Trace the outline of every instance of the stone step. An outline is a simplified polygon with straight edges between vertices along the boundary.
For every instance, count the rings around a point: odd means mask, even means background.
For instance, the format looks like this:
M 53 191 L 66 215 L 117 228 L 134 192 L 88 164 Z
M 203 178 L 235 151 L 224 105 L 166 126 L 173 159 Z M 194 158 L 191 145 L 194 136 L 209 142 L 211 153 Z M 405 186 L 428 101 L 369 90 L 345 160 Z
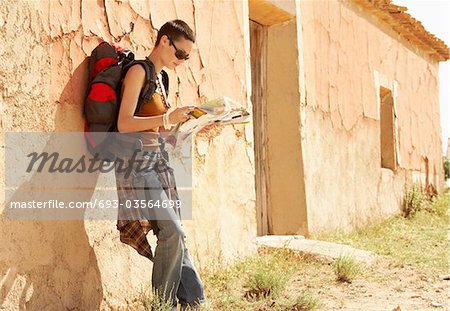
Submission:
M 306 239 L 302 236 L 292 236 L 294 235 L 287 236 L 267 235 L 267 236 L 256 237 L 256 244 L 261 247 L 278 248 L 285 248 L 305 253 L 316 255 L 334 260 L 342 256 L 346 256 L 351 257 L 355 260 L 370 265 L 378 257 L 373 252 L 357 249 L 347 245 L 330 242 Z

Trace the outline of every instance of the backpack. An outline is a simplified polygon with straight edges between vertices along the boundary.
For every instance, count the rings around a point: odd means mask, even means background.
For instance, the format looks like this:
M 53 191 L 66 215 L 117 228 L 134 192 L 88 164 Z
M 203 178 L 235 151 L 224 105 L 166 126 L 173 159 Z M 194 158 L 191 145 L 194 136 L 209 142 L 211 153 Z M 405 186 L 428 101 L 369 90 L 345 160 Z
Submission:
M 127 71 L 132 66 L 138 64 L 142 65 L 145 70 L 146 76 L 146 81 L 140 93 L 138 103 L 134 115 L 138 114 L 143 104 L 149 101 L 156 89 L 156 74 L 154 64 L 148 60 L 134 60 L 134 54 L 130 51 L 121 49 L 121 48 L 102 41 L 91 53 L 89 60 L 89 73 L 87 94 L 84 105 L 85 125 L 84 132 L 87 148 L 91 154 L 104 161 L 111 162 L 115 160 L 117 154 L 116 150 L 120 150 L 123 147 L 117 145 L 117 122 L 120 105 L 122 83 Z M 167 94 L 169 84 L 167 72 L 162 71 L 162 78 Z

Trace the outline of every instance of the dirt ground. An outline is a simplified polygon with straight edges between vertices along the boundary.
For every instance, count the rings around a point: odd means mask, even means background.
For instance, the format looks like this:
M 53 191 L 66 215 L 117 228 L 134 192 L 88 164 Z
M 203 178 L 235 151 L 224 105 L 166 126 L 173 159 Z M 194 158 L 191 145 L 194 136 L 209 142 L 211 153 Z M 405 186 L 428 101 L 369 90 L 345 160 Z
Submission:
M 374 264 L 364 269 L 360 276 L 355 279 L 351 284 L 337 282 L 329 263 L 323 262 L 311 268 L 307 266 L 292 277 L 286 290 L 291 293 L 308 290 L 320 299 L 322 305 L 320 310 L 363 310 L 370 311 L 393 310 L 398 307 L 397 311 L 450 310 L 450 281 L 445 280 L 430 272 L 422 272 L 410 266 L 400 266 L 395 264 L 388 258 L 380 257 Z

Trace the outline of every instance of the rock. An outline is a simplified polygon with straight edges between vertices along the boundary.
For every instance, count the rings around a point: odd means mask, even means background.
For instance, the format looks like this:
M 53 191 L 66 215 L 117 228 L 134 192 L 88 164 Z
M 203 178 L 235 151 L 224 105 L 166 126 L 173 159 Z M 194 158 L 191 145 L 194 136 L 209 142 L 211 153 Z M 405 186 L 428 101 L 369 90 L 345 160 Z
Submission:
M 423 281 L 425 281 L 429 283 L 433 282 L 433 279 L 432 278 L 427 276 L 427 275 L 422 274 L 421 276 L 420 274 L 420 279 Z
M 397 307 L 392 310 L 394 311 L 401 311 L 401 310 L 400 306 L 397 306 Z
M 440 275 L 439 278 L 443 280 L 450 280 L 450 274 L 446 274 L 448 275 Z
M 431 306 L 436 307 L 443 307 L 443 304 L 439 303 L 440 302 L 433 301 L 432 303 L 431 301 Z

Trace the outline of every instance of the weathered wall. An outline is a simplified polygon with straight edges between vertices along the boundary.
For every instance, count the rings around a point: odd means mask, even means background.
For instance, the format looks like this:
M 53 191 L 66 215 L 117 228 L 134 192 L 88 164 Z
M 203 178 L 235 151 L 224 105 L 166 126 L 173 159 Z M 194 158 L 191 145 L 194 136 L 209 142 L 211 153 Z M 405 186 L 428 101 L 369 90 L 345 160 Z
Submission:
M 135 50 L 139 59 L 149 54 L 156 38 L 156 30 L 168 19 L 181 18 L 194 28 L 198 39 L 189 61 L 171 73 L 171 102 L 178 104 L 191 104 L 203 97 L 212 98 L 226 94 L 248 106 L 249 57 L 248 52 L 248 11 L 246 1 L 146 1 L 134 0 L 112 1 L 73 0 L 69 1 L 21 1 L 5 0 L 0 9 L 0 37 L 1 88 L 0 104 L 2 133 L 13 131 L 83 131 L 82 109 L 87 65 L 86 58 L 101 38 L 110 41 L 118 41 L 123 46 Z M 114 221 L 8 221 L 2 215 L 4 204 L 0 208 L 0 307 L 13 310 L 21 308 L 52 310 L 69 308 L 83 310 L 104 309 L 108 306 L 123 304 L 138 294 L 140 286 L 150 286 L 151 264 L 129 247 L 120 243 Z M 229 260 L 255 250 L 251 240 L 256 236 L 252 124 L 214 128 L 210 133 L 201 133 L 194 144 L 193 219 L 184 221 L 189 249 L 199 267 L 204 267 L 209 260 Z M 100 180 L 91 180 L 86 183 L 93 188 L 80 199 L 89 201 L 92 196 L 101 196 L 94 188 Z M 3 160 L 0 172 L 3 203 L 4 175 Z M 98 177 L 114 184 L 113 173 Z M 85 148 L 83 141 L 78 141 L 79 147 Z M 3 147 L 0 158 L 4 159 Z
M 429 161 L 429 181 L 436 186 L 440 184 L 442 167 L 438 93 L 438 64 L 431 61 L 415 48 L 411 47 L 391 29 L 381 24 L 364 11 L 344 1 L 300 1 L 301 16 L 297 16 L 302 26 L 301 38 L 304 64 L 306 99 L 302 108 L 304 158 L 309 227 L 310 231 L 329 230 L 338 227 L 348 228 L 361 225 L 384 215 L 398 211 L 405 185 L 425 173 L 423 162 L 426 156 Z M 375 71 L 393 83 L 398 82 L 398 91 L 396 99 L 399 153 L 399 167 L 396 173 L 380 167 L 380 130 L 377 81 Z

